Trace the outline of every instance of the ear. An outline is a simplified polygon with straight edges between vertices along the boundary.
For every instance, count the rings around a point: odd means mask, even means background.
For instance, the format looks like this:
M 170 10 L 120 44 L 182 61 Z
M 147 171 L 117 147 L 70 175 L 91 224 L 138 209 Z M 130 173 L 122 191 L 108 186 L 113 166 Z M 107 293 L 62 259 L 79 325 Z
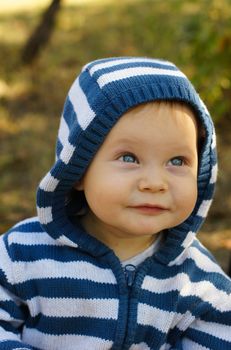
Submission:
M 81 180 L 79 181 L 78 181 L 73 185 L 75 186 L 73 186 L 75 190 L 80 191 L 84 190 L 84 188 L 83 181 Z

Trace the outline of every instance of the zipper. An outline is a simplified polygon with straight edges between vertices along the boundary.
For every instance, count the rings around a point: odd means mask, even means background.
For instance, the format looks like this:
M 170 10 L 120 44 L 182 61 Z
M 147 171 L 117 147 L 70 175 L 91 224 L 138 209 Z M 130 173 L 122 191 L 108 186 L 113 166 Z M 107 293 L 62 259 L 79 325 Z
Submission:
M 128 264 L 124 266 L 124 271 L 126 279 L 127 285 L 128 287 L 132 287 L 134 280 L 136 272 L 136 267 L 132 264 Z

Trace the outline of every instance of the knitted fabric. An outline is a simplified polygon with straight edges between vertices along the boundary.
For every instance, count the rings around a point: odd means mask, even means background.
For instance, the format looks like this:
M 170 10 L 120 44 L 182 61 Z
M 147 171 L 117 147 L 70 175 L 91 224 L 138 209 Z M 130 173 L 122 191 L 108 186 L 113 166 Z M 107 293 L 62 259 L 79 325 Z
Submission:
M 0 238 L 0 350 L 57 349 L 76 350 L 199 350 L 214 349 L 231 350 L 231 282 L 217 264 L 212 256 L 197 240 L 196 234 L 204 220 L 212 200 L 217 170 L 215 132 L 209 113 L 192 85 L 183 73 L 172 63 L 154 59 L 125 57 L 99 60 L 86 65 L 71 87 L 65 103 L 58 135 L 55 164 L 39 185 L 37 199 L 38 217 L 22 221 Z M 112 250 L 87 233 L 84 229 L 70 218 L 67 202 L 67 196 L 76 181 L 80 179 L 111 128 L 128 109 L 139 104 L 157 100 L 182 101 L 191 107 L 205 130 L 206 135 L 199 158 L 198 185 L 198 197 L 196 205 L 190 217 L 180 225 L 168 230 L 164 244 L 134 271 L 125 273 L 119 260 Z M 77 208 L 82 206 L 82 197 L 78 197 Z

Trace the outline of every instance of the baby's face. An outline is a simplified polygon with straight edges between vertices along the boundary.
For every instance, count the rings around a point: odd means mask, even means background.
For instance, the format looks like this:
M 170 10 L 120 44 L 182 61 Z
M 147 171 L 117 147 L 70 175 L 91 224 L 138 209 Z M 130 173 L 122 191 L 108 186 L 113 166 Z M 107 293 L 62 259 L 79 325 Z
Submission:
M 197 197 L 197 172 L 198 166 L 197 143 L 197 128 L 195 119 L 190 109 L 186 106 L 176 103 L 172 104 L 155 102 L 139 106 L 125 113 L 113 128 L 94 158 L 80 184 L 76 188 L 84 191 L 89 206 L 89 210 L 84 219 L 84 223 L 88 230 L 97 236 L 110 235 L 110 240 L 121 238 L 137 237 L 146 238 L 165 229 L 173 227 L 183 222 L 191 213 L 195 205 Z

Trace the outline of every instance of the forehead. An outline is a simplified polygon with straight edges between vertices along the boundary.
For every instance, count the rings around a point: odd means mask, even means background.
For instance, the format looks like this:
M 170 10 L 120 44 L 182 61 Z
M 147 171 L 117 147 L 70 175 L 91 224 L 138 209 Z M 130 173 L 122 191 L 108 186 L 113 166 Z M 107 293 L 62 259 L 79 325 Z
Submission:
M 175 102 L 159 102 L 153 102 L 140 105 L 131 109 L 123 115 L 112 129 L 107 138 L 108 138 L 112 141 L 117 138 L 124 139 L 138 140 L 155 134 L 155 139 L 158 136 L 162 137 L 168 134 L 168 138 L 172 136 L 176 138 L 181 135 L 181 138 L 187 137 L 193 133 L 197 136 L 197 121 L 195 116 L 191 109 L 186 104 Z

